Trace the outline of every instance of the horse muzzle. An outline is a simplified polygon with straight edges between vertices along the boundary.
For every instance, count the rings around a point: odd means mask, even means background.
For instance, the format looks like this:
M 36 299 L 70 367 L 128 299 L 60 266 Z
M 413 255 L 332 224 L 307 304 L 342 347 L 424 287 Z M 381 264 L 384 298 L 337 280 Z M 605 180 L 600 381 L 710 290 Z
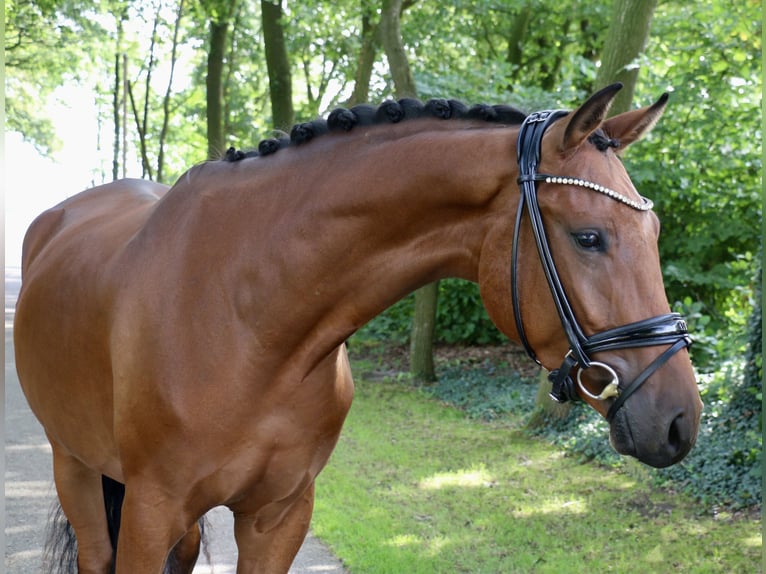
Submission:
M 701 405 L 695 382 L 685 386 L 682 381 L 693 377 L 693 373 L 679 371 L 671 367 L 663 369 L 677 353 L 691 344 L 683 319 L 678 314 L 667 314 L 621 327 L 589 337 L 585 347 L 590 352 L 638 347 L 651 347 L 667 345 L 637 376 L 627 377 L 621 382 L 618 372 L 607 363 L 588 359 L 586 367 L 576 359 L 574 352 L 568 353 L 561 367 L 549 375 L 553 385 L 551 396 L 558 401 L 583 398 L 592 403 L 602 402 L 609 407 L 604 416 L 610 424 L 610 439 L 615 450 L 621 454 L 630 455 L 647 464 L 659 468 L 671 465 L 683 459 L 693 446 L 697 435 Z M 637 392 L 654 376 L 658 379 L 652 387 L 665 391 L 661 395 L 656 392 Z
M 627 375 L 626 370 L 631 370 L 624 364 L 616 370 L 604 363 L 592 361 L 588 369 L 578 369 L 576 379 L 577 391 L 580 396 L 592 404 L 602 402 L 606 418 L 610 425 L 610 442 L 618 453 L 635 457 L 640 461 L 653 467 L 662 468 L 677 463 L 689 453 L 696 440 L 702 406 L 693 373 L 687 359 L 679 356 L 676 361 L 670 361 L 678 351 L 686 347 L 687 341 L 679 340 L 662 351 L 636 376 Z M 620 377 L 628 381 L 621 385 Z
M 641 416 L 641 407 L 637 404 L 632 403 L 629 407 L 620 410 L 610 424 L 610 442 L 617 453 L 634 457 L 641 462 L 656 468 L 668 467 L 682 460 L 695 444 L 699 422 L 699 417 L 680 409 L 664 413 L 656 413 L 651 417 Z

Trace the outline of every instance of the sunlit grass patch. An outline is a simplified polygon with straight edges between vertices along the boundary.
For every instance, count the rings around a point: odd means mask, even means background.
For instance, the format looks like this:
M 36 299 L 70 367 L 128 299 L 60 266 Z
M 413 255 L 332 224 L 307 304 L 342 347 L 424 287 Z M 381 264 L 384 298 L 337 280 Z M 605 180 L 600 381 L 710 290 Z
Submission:
M 462 470 L 454 472 L 438 473 L 421 481 L 419 487 L 426 490 L 437 490 L 446 487 L 483 487 L 491 486 L 495 482 L 484 467 L 478 469 Z
M 751 520 L 719 520 L 701 515 L 687 498 L 654 489 L 636 473 L 627 474 L 564 456 L 557 448 L 500 424 L 477 421 L 401 385 L 359 381 L 355 402 L 332 460 L 318 480 L 313 531 L 342 558 L 353 574 L 515 573 L 668 572 L 757 572 L 760 567 L 760 522 Z

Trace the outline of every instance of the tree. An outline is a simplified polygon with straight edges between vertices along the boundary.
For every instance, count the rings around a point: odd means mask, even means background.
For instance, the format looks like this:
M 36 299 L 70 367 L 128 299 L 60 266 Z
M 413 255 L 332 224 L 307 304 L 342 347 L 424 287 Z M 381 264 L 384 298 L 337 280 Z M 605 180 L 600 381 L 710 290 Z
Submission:
M 114 66 L 114 84 L 112 101 L 114 132 L 112 163 L 112 181 L 120 178 L 120 168 L 122 164 L 122 175 L 125 176 L 125 160 L 121 161 L 120 150 L 126 151 L 123 142 L 125 132 L 125 107 L 126 103 L 125 96 L 125 86 L 127 82 L 125 77 L 126 63 L 126 57 L 123 46 L 124 40 L 124 24 L 128 16 L 126 8 L 116 15 L 117 25 L 117 33 L 115 45 Z
M 142 170 L 142 178 L 147 177 L 153 180 L 153 172 L 147 149 L 147 132 L 149 125 L 149 104 L 152 92 L 152 76 L 156 66 L 156 49 L 158 41 L 158 30 L 161 20 L 161 1 L 155 5 L 155 15 L 151 32 L 148 59 L 145 72 L 145 83 L 143 109 L 139 111 L 131 82 L 125 76 L 125 84 L 130 101 L 139 141 Z
M 203 11 L 208 15 L 208 42 L 206 76 L 206 114 L 208 153 L 208 159 L 215 159 L 221 156 L 226 147 L 224 132 L 224 104 L 223 83 L 226 51 L 229 28 L 237 8 L 236 0 L 208 0 L 202 3 Z
M 369 101 L 369 89 L 372 72 L 378 50 L 381 44 L 379 24 L 373 22 L 374 9 L 370 3 L 362 0 L 362 15 L 361 42 L 355 71 L 353 92 L 345 104 L 349 107 Z
M 610 109 L 610 115 L 614 115 L 630 110 L 639 70 L 638 60 L 647 45 L 652 17 L 656 6 L 656 0 L 615 0 L 610 25 L 606 35 L 601 57 L 601 62 L 596 79 L 596 90 L 619 81 L 625 85 L 616 97 Z
M 84 81 L 93 68 L 105 65 L 103 46 L 98 42 L 109 34 L 93 16 L 99 9 L 91 2 L 81 2 L 76 5 L 62 2 L 38 2 L 31 0 L 20 0 L 5 3 L 5 78 L 6 128 L 18 132 L 44 156 L 52 156 L 60 144 L 50 118 L 44 116 L 45 104 L 59 86 Z M 109 2 L 105 10 L 112 9 L 117 2 Z
M 262 0 L 261 5 L 263 25 L 263 36 L 269 79 L 269 88 L 272 112 L 272 124 L 276 129 L 289 130 L 294 122 L 294 114 L 292 92 L 292 76 L 283 27 L 283 13 L 281 1 Z
M 382 42 L 389 64 L 389 68 L 394 84 L 397 97 L 417 97 L 417 91 L 402 40 L 400 21 L 401 15 L 404 8 L 403 0 L 383 0 L 380 25 Z
M 157 181 L 164 182 L 165 156 L 165 144 L 167 137 L 171 112 L 170 111 L 171 94 L 172 90 L 175 70 L 178 58 L 178 53 L 179 35 L 184 8 L 184 0 L 179 0 L 177 8 L 176 18 L 173 30 L 170 71 L 166 90 L 162 102 L 162 124 L 159 136 L 158 145 L 157 172 Z

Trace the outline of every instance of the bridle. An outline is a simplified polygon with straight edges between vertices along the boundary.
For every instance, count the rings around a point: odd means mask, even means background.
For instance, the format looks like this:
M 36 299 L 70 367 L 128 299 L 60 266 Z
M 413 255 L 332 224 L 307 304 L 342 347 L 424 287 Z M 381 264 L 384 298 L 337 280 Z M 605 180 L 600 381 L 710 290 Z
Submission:
M 528 215 L 542 265 L 562 325 L 570 347 L 560 367 L 550 372 L 549 379 L 552 383 L 551 397 L 559 403 L 579 398 L 570 372 L 577 366 L 576 383 L 582 393 L 595 400 L 605 400 L 616 397 L 605 416 L 610 423 L 628 398 L 658 369 L 674 354 L 692 343 L 684 320 L 679 313 L 664 314 L 586 336 L 578 323 L 557 272 L 545 232 L 537 198 L 537 182 L 576 185 L 601 193 L 634 209 L 645 211 L 652 209 L 652 202 L 642 197 L 643 202 L 637 202 L 615 191 L 586 180 L 536 173 L 540 158 L 542 137 L 546 129 L 555 121 L 569 112 L 562 110 L 537 112 L 528 116 L 523 123 L 518 136 L 517 153 L 519 172 L 520 197 L 515 225 L 511 271 L 512 295 L 515 321 L 521 342 L 530 357 L 540 364 L 525 334 L 518 294 L 518 251 L 520 228 L 525 210 Z M 632 383 L 622 388 L 615 370 L 607 364 L 591 360 L 590 354 L 624 348 L 632 348 L 670 344 Z M 581 373 L 588 368 L 601 368 L 613 378 L 597 396 L 584 387 L 581 381 Z

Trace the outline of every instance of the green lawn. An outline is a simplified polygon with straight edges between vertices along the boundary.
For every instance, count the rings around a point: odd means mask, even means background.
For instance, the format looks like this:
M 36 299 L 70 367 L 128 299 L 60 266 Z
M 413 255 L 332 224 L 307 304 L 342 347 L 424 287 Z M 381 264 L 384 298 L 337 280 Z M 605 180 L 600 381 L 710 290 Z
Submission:
M 459 411 L 444 406 L 405 385 L 358 380 L 357 393 L 336 451 L 317 481 L 316 509 L 311 529 L 343 560 L 352 574 L 519 573 L 580 573 L 615 572 L 636 574 L 673 572 L 714 573 L 760 573 L 762 541 L 760 519 L 702 516 L 694 503 L 682 496 L 656 490 L 633 474 L 578 462 L 543 441 L 525 436 L 510 419 L 492 424 L 469 419 Z

